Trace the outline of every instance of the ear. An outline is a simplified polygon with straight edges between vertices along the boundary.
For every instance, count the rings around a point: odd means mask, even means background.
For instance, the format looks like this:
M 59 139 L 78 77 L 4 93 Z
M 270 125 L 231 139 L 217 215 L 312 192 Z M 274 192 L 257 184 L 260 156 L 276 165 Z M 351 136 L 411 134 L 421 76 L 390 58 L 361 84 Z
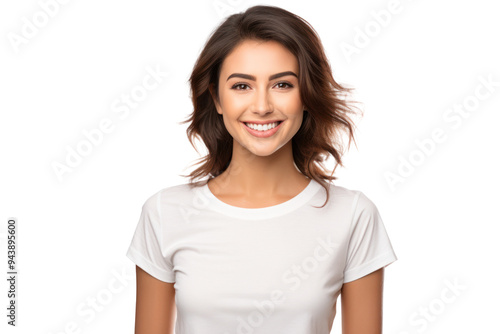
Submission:
M 222 113 L 220 105 L 218 100 L 216 96 L 215 95 L 214 85 L 212 82 L 209 86 L 209 91 L 210 93 L 215 106 L 218 113 L 222 115 Z

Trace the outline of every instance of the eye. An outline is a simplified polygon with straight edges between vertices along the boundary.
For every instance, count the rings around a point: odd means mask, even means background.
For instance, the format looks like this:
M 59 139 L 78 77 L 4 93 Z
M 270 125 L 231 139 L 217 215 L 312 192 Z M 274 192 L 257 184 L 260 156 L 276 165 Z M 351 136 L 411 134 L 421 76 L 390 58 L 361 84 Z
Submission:
M 240 90 L 247 90 L 245 89 L 238 89 L 237 87 L 245 86 L 247 87 L 249 86 L 243 83 L 238 83 L 234 84 L 231 88 L 231 89 Z
M 276 86 L 283 85 L 287 85 L 288 87 L 288 88 L 292 88 L 293 86 L 293 85 L 287 82 L 280 82 L 276 84 Z M 280 86 L 282 87 L 280 88 L 287 88 L 287 87 Z
M 238 90 L 248 90 L 248 86 L 249 87 L 247 84 L 243 83 L 235 83 L 231 88 L 231 89 Z M 274 86 L 278 86 L 280 89 L 281 90 L 294 87 L 293 85 L 287 82 L 279 82 Z M 246 86 L 247 88 L 245 88 Z

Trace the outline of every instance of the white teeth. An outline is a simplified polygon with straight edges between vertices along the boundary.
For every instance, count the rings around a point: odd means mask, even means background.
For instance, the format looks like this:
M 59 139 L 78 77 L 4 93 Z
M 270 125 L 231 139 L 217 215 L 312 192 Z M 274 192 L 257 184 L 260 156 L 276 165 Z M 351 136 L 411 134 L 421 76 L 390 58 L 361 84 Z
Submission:
M 275 128 L 278 124 L 278 122 L 273 122 L 275 123 L 270 123 L 262 125 L 263 124 L 259 124 L 245 123 L 247 126 L 255 130 L 260 131 L 266 131 L 270 129 Z

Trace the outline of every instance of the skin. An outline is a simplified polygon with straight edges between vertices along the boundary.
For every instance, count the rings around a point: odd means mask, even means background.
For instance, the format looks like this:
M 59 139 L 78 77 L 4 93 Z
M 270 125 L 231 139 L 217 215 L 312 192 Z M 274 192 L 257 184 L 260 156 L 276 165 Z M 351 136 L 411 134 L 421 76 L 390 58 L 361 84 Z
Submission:
M 136 265 L 136 280 L 137 284 L 136 293 L 136 303 L 135 334 L 173 334 L 174 330 L 176 310 L 175 301 L 175 294 L 174 283 L 169 283 L 161 281 L 152 276 Z
M 381 268 L 363 277 L 348 283 L 344 283 L 341 290 L 342 320 L 342 334 L 382 334 L 383 314 L 383 290 L 384 268 Z
M 213 95 L 217 111 L 222 116 L 226 128 L 233 138 L 233 148 L 232 159 L 227 169 L 221 174 L 208 182 L 208 186 L 212 193 L 224 202 L 234 206 L 249 208 L 265 207 L 281 203 L 294 197 L 308 185 L 309 180 L 294 167 L 291 140 L 302 124 L 304 107 L 301 101 L 297 76 L 287 75 L 269 81 L 269 76 L 279 73 L 290 71 L 298 75 L 299 66 L 296 57 L 280 44 L 273 41 L 246 40 L 236 47 L 225 59 L 222 65 L 219 80 L 219 100 Z M 274 119 L 284 120 L 279 130 L 273 136 L 266 138 L 256 138 L 246 130 L 242 121 L 255 120 L 267 121 Z M 233 73 L 241 73 L 256 76 L 256 81 L 239 77 L 227 78 Z
M 232 159 L 227 169 L 221 174 L 208 182 L 209 190 L 222 201 L 234 206 L 246 208 L 259 208 L 277 205 L 294 197 L 304 189 L 310 182 L 294 165 L 291 140 L 302 124 L 304 107 L 301 101 L 298 78 L 290 74 L 269 81 L 269 76 L 279 73 L 290 71 L 298 75 L 299 66 L 296 57 L 280 44 L 273 41 L 264 41 L 246 40 L 234 49 L 223 62 L 219 79 L 219 99 L 212 93 L 218 113 L 222 115 L 225 126 L 233 138 L 233 150 Z M 342 334 L 382 334 L 382 314 L 383 268 L 357 280 L 344 284 L 341 290 L 342 320 Z M 174 283 L 161 282 L 136 265 L 137 286 L 136 323 L 135 334 L 173 334 L 176 313 Z M 273 136 L 266 138 L 258 138 L 251 135 L 240 121 L 284 119 L 279 130 Z M 238 77 L 227 78 L 235 72 L 254 76 L 255 80 Z

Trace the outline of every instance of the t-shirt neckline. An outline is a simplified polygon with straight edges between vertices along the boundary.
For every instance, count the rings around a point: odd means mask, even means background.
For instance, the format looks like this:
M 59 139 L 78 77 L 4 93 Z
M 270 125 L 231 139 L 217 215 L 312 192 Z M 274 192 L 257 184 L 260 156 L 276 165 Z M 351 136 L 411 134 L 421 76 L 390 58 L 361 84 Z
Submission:
M 216 197 L 210 190 L 208 186 L 208 182 L 202 186 L 202 191 L 207 198 L 210 209 L 226 215 L 245 220 L 259 220 L 271 218 L 283 215 L 297 209 L 311 199 L 322 186 L 312 178 L 309 183 L 302 191 L 292 198 L 284 202 L 272 206 L 260 208 L 247 208 L 237 207 L 226 203 Z

